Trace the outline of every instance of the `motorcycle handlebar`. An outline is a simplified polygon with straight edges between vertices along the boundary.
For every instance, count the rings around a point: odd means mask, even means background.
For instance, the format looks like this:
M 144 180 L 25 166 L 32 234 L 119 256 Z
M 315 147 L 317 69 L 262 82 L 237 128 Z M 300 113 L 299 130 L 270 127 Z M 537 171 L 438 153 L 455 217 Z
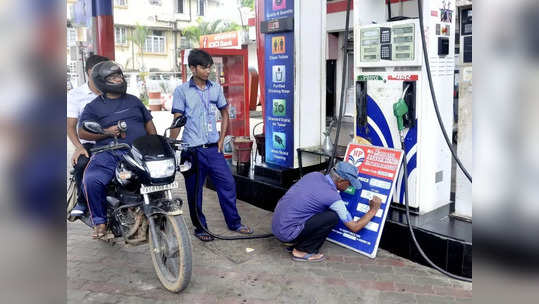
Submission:
M 174 149 L 179 150 L 184 150 L 188 148 L 188 145 L 184 142 L 181 140 L 174 139 L 170 138 L 167 138 L 168 143 L 173 146 Z
M 111 145 L 107 145 L 99 147 L 91 148 L 90 151 L 92 153 L 97 153 L 109 150 L 124 149 L 128 149 L 132 148 L 127 144 L 123 143 L 118 143 L 116 144 L 112 143 Z

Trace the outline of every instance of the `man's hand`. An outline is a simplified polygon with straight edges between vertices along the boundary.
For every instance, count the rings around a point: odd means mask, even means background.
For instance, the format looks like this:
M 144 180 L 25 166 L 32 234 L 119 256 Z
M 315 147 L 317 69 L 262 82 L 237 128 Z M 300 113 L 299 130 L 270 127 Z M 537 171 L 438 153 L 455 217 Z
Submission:
M 108 128 L 104 129 L 106 135 L 108 135 L 112 137 L 117 136 L 117 138 L 120 134 L 120 130 L 117 125 L 114 125 Z
M 368 211 L 371 211 L 375 213 L 378 211 L 381 206 L 382 201 L 381 200 L 378 196 L 374 196 L 369 202 L 370 210 Z
M 72 165 L 75 166 L 78 160 L 78 159 L 81 155 L 85 155 L 88 159 L 89 157 L 89 155 L 87 151 L 84 147 L 80 147 L 76 149 L 72 156 L 71 162 L 72 160 Z
M 218 144 L 217 142 L 218 146 L 218 152 L 223 153 L 223 151 L 224 139 L 219 139 Z

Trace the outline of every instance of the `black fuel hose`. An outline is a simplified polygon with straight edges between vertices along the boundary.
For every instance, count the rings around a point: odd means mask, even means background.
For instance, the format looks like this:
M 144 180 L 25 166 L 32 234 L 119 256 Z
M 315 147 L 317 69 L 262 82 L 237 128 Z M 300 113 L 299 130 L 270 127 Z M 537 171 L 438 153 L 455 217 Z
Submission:
M 459 167 L 463 172 L 469 181 L 472 182 L 472 177 L 461 162 L 452 146 L 446 131 L 443 125 L 437 101 L 434 90 L 427 49 L 424 30 L 422 10 L 422 0 L 418 0 L 418 12 L 420 25 L 420 29 L 422 45 L 423 52 L 429 85 L 431 95 L 437 119 L 444 137 L 446 143 Z
M 341 125 L 343 113 L 343 108 L 345 89 L 347 69 L 348 65 L 347 63 L 348 59 L 347 52 L 349 25 L 349 21 L 351 5 L 351 0 L 347 0 L 347 5 L 344 37 L 343 48 L 343 59 L 342 78 L 340 100 L 339 115 L 337 123 L 336 135 L 334 144 L 332 154 L 329 160 L 327 170 L 326 168 L 325 174 L 328 174 L 330 170 L 333 166 L 333 162 L 336 156 L 338 141 L 340 134 Z
M 472 282 L 471 278 L 464 277 L 453 274 L 446 271 L 432 262 L 426 255 L 420 246 L 415 236 L 410 219 L 409 209 L 408 194 L 408 182 L 407 184 L 408 177 L 406 156 L 406 152 L 403 150 L 404 154 L 403 156 L 403 160 L 402 164 L 404 168 L 404 182 L 405 190 L 404 194 L 406 211 L 406 217 L 411 237 L 416 247 L 421 255 L 427 262 L 429 264 L 435 269 L 442 273 L 452 278 L 459 280 L 468 282 Z M 404 147 L 404 143 L 405 142 L 401 141 L 401 147 Z
M 198 153 L 195 149 L 190 152 L 193 156 L 193 168 L 190 170 L 195 170 L 196 180 L 195 193 L 195 197 L 194 212 L 197 220 L 202 230 L 211 236 L 217 239 L 226 240 L 242 240 L 253 239 L 268 238 L 273 236 L 272 233 L 257 235 L 235 236 L 224 236 L 212 233 L 208 228 L 203 226 L 198 214 L 198 201 L 199 197 L 198 192 L 201 186 L 200 183 L 199 173 L 198 158 Z

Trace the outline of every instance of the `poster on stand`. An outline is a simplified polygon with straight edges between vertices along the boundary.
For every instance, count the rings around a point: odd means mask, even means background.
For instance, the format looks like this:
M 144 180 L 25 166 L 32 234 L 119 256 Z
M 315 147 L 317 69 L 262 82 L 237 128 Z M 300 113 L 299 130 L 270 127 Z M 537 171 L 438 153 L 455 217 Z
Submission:
M 266 153 L 265 159 L 266 163 L 284 167 L 293 167 L 294 159 L 294 45 L 294 31 L 289 31 L 265 34 L 265 93 L 265 131 L 266 137 L 265 141 Z M 265 0 L 265 21 L 293 16 L 294 12 L 294 0 Z
M 327 239 L 332 242 L 367 256 L 371 258 L 375 258 L 381 237 L 385 221 L 389 210 L 389 206 L 392 200 L 392 195 L 401 165 L 403 154 L 402 150 L 373 146 L 354 144 L 349 144 L 345 156 L 344 160 L 352 164 L 358 168 L 358 178 L 361 182 L 363 188 L 359 190 L 341 192 L 341 196 L 354 220 L 360 219 L 363 215 L 369 211 L 369 200 L 376 196 L 380 198 L 382 202 L 380 209 L 368 224 L 362 229 L 355 233 L 346 228 L 341 221 L 334 228 Z

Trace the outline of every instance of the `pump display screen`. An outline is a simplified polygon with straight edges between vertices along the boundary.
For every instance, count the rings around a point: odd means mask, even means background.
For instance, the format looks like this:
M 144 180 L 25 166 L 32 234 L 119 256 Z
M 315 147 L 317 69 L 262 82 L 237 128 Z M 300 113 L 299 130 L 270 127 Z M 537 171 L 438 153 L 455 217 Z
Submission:
M 367 38 L 378 38 L 379 34 L 378 28 L 374 30 L 362 31 L 362 37 Z
M 408 51 L 410 50 L 410 46 L 396 46 L 396 51 Z
M 400 43 L 411 42 L 413 41 L 413 37 L 409 36 L 406 36 L 402 37 L 394 37 L 394 43 Z
M 373 52 L 377 52 L 378 49 L 375 47 L 371 47 L 367 48 L 364 48 L 364 52 L 372 53 Z
M 414 28 L 412 27 L 406 27 L 404 28 L 395 28 L 393 29 L 393 33 L 394 35 L 411 34 L 414 32 Z
M 409 58 L 410 56 L 410 54 L 408 53 L 399 53 L 395 54 L 395 57 L 401 59 Z
M 368 40 L 363 40 L 361 41 L 361 45 L 366 46 L 374 45 L 379 44 L 379 43 L 378 39 L 370 39 Z

